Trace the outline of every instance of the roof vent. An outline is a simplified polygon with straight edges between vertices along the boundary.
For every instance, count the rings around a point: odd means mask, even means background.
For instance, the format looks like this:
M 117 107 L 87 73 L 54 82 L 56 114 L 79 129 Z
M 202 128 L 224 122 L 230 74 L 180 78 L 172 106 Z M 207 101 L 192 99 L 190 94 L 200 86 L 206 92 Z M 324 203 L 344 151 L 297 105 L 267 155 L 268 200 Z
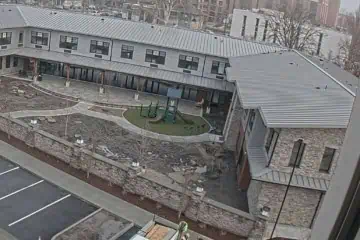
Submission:
M 214 38 L 215 39 L 217 39 L 216 35 Z
M 58 12 L 53 12 L 54 15 L 58 14 L 56 13 Z
M 104 21 L 106 19 L 102 18 L 101 17 L 101 21 Z
M 9 9 L 8 11 L 11 12 L 13 10 Z
M 151 27 L 152 28 L 154 28 L 153 24 Z
M 295 63 L 291 62 L 288 64 L 292 65 Z
M 314 87 L 319 90 L 320 90 L 320 87 Z

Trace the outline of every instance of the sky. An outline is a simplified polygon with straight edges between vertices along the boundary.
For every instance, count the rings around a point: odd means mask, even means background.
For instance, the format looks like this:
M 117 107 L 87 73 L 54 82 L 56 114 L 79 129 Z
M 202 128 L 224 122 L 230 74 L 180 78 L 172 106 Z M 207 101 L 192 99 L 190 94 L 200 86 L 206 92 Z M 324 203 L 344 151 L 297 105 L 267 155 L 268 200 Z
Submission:
M 351 12 L 355 11 L 355 10 L 358 6 L 359 8 L 360 0 L 341 0 L 341 7 L 339 8 L 343 8 L 347 11 L 351 11 Z

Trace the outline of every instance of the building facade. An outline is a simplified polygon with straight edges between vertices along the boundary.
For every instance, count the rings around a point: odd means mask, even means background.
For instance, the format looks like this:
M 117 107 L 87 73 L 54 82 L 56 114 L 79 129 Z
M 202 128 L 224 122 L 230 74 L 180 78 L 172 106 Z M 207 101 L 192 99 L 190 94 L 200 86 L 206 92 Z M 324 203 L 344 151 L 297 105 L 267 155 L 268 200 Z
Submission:
M 284 52 L 251 57 L 247 57 L 245 62 L 240 58 L 230 58 L 229 80 L 236 82 L 236 94 L 231 105 L 227 124 L 224 132 L 227 143 L 235 152 L 235 159 L 237 170 L 237 179 L 239 188 L 247 192 L 250 213 L 256 216 L 266 216 L 267 220 L 261 239 L 268 239 L 272 237 L 280 237 L 288 239 L 308 239 L 312 228 L 316 219 L 336 168 L 344 139 L 354 97 L 354 92 L 342 83 L 326 73 L 324 69 L 315 67 L 315 62 L 296 52 Z
M 51 74 L 68 78 L 110 85 L 162 95 L 166 95 L 169 86 L 183 89 L 183 99 L 194 101 L 199 101 L 203 99 L 210 104 L 228 105 L 232 96 L 234 86 L 226 80 L 225 69 L 228 65 L 228 57 L 232 55 L 244 55 L 261 53 L 267 51 L 276 51 L 281 48 L 255 43 L 250 43 L 237 39 L 222 37 L 193 31 L 109 18 L 20 6 L 1 6 L 0 26 L 2 39 L 0 53 L 0 58 L 2 63 L 1 74 L 22 70 L 30 75 L 45 74 Z M 85 23 L 79 25 L 75 28 L 71 28 L 73 22 Z

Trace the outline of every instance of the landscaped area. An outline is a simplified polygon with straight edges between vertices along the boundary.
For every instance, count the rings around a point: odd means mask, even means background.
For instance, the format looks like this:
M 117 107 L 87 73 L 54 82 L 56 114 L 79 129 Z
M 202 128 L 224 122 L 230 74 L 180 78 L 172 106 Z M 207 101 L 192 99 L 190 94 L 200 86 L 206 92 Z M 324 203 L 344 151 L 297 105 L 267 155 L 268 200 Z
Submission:
M 63 99 L 51 96 L 36 90 L 29 85 L 30 83 L 25 81 L 13 80 L 6 80 L 0 77 L 0 112 L 10 112 L 24 110 L 51 110 L 63 108 L 72 106 L 77 103 L 71 101 L 67 101 Z
M 148 108 L 143 109 L 141 115 L 141 108 L 134 108 L 128 110 L 124 113 L 124 117 L 131 123 L 138 127 L 147 129 L 147 130 L 162 134 L 177 136 L 186 136 L 197 135 L 208 132 L 210 128 L 209 124 L 202 117 L 184 114 L 177 114 L 175 122 L 169 121 L 165 119 L 159 119 L 165 114 L 165 110 L 159 108 L 157 111 L 156 117 L 153 118 L 147 117 Z

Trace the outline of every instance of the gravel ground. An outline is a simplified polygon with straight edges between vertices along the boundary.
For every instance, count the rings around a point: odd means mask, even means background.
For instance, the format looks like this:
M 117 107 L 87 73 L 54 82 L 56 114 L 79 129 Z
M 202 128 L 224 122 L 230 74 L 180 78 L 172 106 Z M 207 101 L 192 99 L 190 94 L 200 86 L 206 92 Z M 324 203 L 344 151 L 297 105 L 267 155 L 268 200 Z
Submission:
M 29 86 L 29 82 L 22 81 L 16 80 L 2 80 L 0 77 L 0 112 L 10 112 L 24 110 L 52 110 L 56 109 L 65 108 L 67 104 L 65 100 L 48 95 L 38 91 Z M 73 106 L 77 103 L 69 101 L 68 106 Z
M 65 232 L 57 237 L 56 240 L 69 240 L 90 239 L 109 240 L 131 223 L 114 215 L 104 210 L 102 210 L 84 221 Z
M 92 143 L 95 143 L 96 148 L 96 152 L 116 161 L 125 162 L 132 162 L 133 160 L 141 158 L 140 165 L 155 170 L 164 174 L 174 173 L 174 169 L 183 169 L 200 166 L 210 166 L 211 162 L 202 157 L 198 150 L 199 145 L 205 148 L 210 155 L 214 155 L 216 148 L 212 143 L 192 144 L 167 142 L 143 137 L 132 133 L 112 122 L 87 116 L 80 114 L 71 114 L 68 120 L 67 140 L 71 142 L 75 142 L 77 137 L 81 136 L 88 148 L 92 150 Z M 235 168 L 231 163 L 233 160 L 231 152 L 225 152 L 225 156 L 220 173 L 220 177 L 215 177 L 204 174 L 198 174 L 195 181 L 200 180 L 197 184 L 203 185 L 206 191 L 211 193 L 209 197 L 234 207 L 247 210 L 246 193 L 241 193 L 237 190 L 236 183 Z M 54 135 L 64 138 L 65 132 L 65 128 L 66 116 L 55 116 L 56 123 L 49 123 L 47 120 L 39 121 L 39 128 Z M 28 123 L 35 117 L 23 118 L 22 120 Z M 139 149 L 142 149 L 143 155 L 139 154 Z

